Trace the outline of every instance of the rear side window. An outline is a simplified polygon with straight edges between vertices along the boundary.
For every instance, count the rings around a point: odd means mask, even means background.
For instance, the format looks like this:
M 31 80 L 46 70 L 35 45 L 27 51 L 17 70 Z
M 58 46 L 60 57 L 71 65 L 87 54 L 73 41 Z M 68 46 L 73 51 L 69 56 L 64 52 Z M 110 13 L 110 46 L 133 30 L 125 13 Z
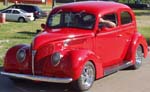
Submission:
M 107 14 L 101 17 L 100 20 L 99 24 L 99 28 L 105 27 L 109 28 L 113 28 L 117 26 L 118 24 L 118 22 L 117 15 L 114 13 L 110 14 Z
M 131 13 L 124 11 L 126 12 L 122 12 L 121 15 L 121 24 L 127 24 L 132 22 L 132 18 L 130 14 Z
M 20 14 L 20 12 L 16 10 L 15 11 L 14 9 L 13 14 Z
M 108 20 L 116 24 L 117 26 L 117 15 L 114 13 L 105 15 L 102 17 L 104 20 Z

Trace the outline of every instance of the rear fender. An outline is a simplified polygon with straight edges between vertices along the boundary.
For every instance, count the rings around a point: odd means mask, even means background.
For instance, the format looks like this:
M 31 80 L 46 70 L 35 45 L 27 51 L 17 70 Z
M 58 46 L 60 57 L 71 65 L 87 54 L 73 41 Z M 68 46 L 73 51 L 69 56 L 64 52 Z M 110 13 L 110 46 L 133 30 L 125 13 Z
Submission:
M 136 33 L 133 37 L 132 41 L 131 42 L 128 50 L 126 55 L 125 60 L 130 61 L 132 61 L 133 65 L 135 62 L 135 54 L 136 50 L 139 45 L 142 47 L 143 54 L 145 58 L 146 58 L 148 51 L 148 47 L 147 43 L 145 39 L 140 33 Z

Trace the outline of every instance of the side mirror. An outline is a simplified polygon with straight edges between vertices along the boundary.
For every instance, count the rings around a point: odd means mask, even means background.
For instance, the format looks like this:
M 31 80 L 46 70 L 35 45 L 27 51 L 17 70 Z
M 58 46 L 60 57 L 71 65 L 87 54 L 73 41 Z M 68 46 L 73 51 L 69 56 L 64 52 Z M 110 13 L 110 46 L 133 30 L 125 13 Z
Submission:
M 41 24 L 41 28 L 45 29 L 46 25 L 45 24 Z
M 104 23 L 101 23 L 98 25 L 99 29 L 101 29 L 102 31 L 106 31 L 110 28 Z
M 104 23 L 100 23 L 98 26 L 98 33 L 101 32 L 109 31 L 107 30 L 109 29 Z

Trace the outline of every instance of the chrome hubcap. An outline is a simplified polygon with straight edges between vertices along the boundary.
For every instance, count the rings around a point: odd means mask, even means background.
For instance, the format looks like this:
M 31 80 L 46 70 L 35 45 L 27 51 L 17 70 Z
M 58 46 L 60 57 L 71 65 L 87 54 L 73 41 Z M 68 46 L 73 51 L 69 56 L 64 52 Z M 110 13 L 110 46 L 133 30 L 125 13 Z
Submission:
M 142 56 L 143 58 L 142 53 L 142 48 L 139 46 L 137 49 L 136 53 L 136 57 L 135 60 L 136 58 L 136 63 L 137 65 L 141 65 L 142 61 Z
M 94 80 L 94 72 L 92 66 L 88 65 L 87 67 L 86 65 L 82 73 L 81 77 L 82 85 L 86 87 L 90 87 L 92 84 Z
M 23 20 L 21 17 L 20 22 L 24 22 L 24 18 Z

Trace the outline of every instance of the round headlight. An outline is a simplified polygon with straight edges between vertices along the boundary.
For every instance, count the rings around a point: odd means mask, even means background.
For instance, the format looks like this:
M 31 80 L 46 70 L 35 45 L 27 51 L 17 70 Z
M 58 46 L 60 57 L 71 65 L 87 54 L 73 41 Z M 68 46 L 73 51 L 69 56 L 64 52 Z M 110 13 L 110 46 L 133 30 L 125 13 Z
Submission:
M 61 54 L 58 52 L 54 53 L 51 57 L 51 62 L 53 66 L 57 66 L 60 62 L 61 58 Z
M 23 62 L 24 61 L 26 57 L 26 53 L 24 49 L 19 49 L 17 52 L 16 57 L 19 62 Z

